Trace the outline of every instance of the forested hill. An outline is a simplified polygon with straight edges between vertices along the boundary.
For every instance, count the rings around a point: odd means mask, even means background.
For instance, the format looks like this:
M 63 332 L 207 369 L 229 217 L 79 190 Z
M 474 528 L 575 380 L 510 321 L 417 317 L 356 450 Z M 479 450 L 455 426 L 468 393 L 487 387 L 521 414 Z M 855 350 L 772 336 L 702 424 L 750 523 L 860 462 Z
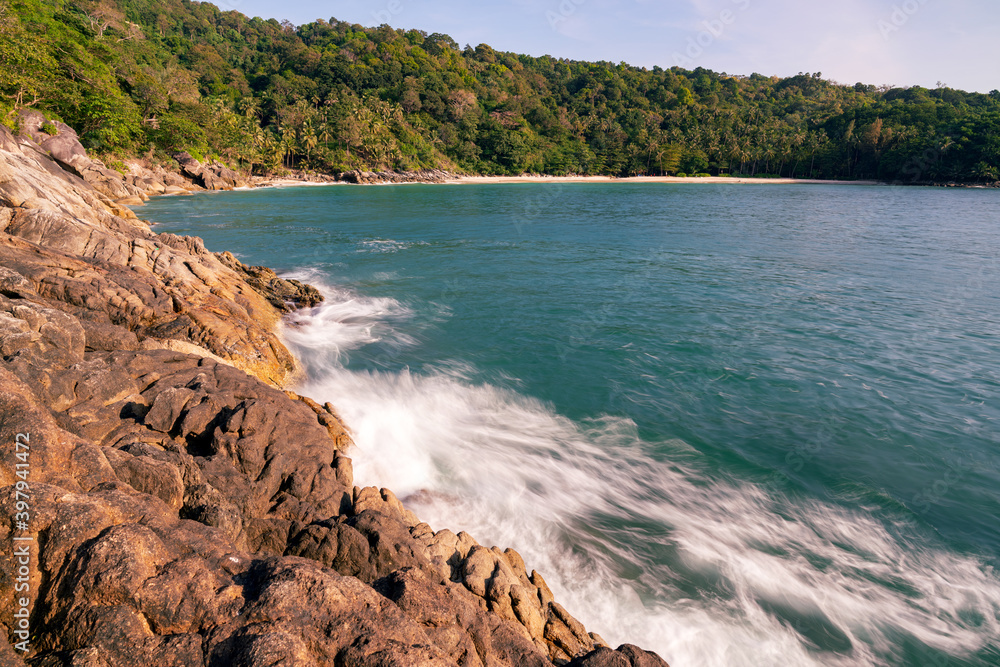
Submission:
M 259 173 L 290 167 L 320 170 L 445 168 L 476 173 L 631 174 L 724 173 L 848 179 L 994 181 L 1000 178 L 1000 92 L 968 93 L 948 88 L 893 88 L 833 83 L 817 73 L 785 78 L 720 74 L 706 70 L 645 68 L 498 52 L 486 45 L 462 47 L 446 35 L 321 21 L 297 27 L 187 0 L 0 0 L 0 114 L 5 125 L 16 125 L 18 107 L 33 107 L 76 128 L 87 147 L 107 155 L 163 157 L 180 148 L 202 156 L 213 155 Z

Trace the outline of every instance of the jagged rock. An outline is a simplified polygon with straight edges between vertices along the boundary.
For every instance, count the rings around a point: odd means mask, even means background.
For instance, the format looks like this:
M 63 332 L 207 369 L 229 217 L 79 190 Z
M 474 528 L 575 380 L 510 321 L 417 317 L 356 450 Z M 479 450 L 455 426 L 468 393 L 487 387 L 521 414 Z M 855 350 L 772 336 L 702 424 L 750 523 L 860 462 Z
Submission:
M 550 664 L 533 643 L 512 624 L 482 609 L 464 588 L 454 583 L 430 577 L 425 572 L 415 568 L 403 568 L 376 582 L 374 587 L 389 599 L 394 601 L 407 615 L 428 628 L 428 633 L 438 646 L 444 648 L 455 662 L 462 665 L 483 665 L 502 664 L 543 666 Z
M 65 172 L 54 178 L 43 164 L 49 159 L 35 152 L 25 153 L 0 152 L 0 201 L 17 207 L 4 216 L 6 236 L 0 238 L 0 263 L 24 277 L 36 293 L 63 309 L 92 313 L 85 318 L 126 327 L 141 343 L 144 339 L 171 340 L 194 345 L 278 385 L 294 371 L 293 359 L 271 331 L 286 306 L 277 311 L 270 302 L 276 299 L 274 288 L 263 295 L 199 243 L 176 243 L 167 235 L 154 235 L 144 223 L 112 214 L 116 205 Z M 308 288 L 277 282 L 276 287 L 290 292 L 289 298 L 310 300 Z
M 643 650 L 633 645 L 625 644 L 614 650 L 604 647 L 567 663 L 566 667 L 669 667 L 668 663 L 654 653 Z
M 171 187 L 183 189 L 186 184 L 183 178 L 176 174 L 171 172 L 164 173 L 163 179 L 168 191 Z
M 0 232 L 5 231 L 10 222 L 13 218 L 14 212 L 11 208 L 0 208 Z
M 212 163 L 204 165 L 186 152 L 173 153 L 173 157 L 177 162 L 183 175 L 189 178 L 196 184 L 208 190 L 227 190 L 239 187 L 245 187 L 246 183 L 236 172 L 218 163 Z
M 116 201 L 128 201 L 134 198 L 141 200 L 141 191 L 137 188 L 128 186 L 121 174 L 107 168 L 103 163 L 88 156 L 75 131 L 65 123 L 47 121 L 41 113 L 30 111 L 21 112 L 21 123 L 25 132 L 37 145 L 39 149 L 68 171 L 91 184 L 95 189 Z M 42 131 L 43 126 L 51 128 L 56 132 L 53 136 Z
M 0 294 L 13 299 L 27 299 L 38 298 L 33 285 L 22 275 L 4 266 L 0 266 Z M 11 209 L 0 209 L 0 213 L 7 211 Z
M 183 175 L 197 182 L 201 178 L 203 168 L 200 162 L 186 152 L 179 152 L 172 155 L 172 156 L 178 164 Z
M 423 170 L 415 172 L 409 171 L 389 171 L 371 172 L 354 170 L 337 174 L 337 180 L 347 183 L 358 184 L 399 183 L 441 183 L 455 179 L 456 175 L 440 170 Z
M 226 250 L 218 255 L 222 264 L 239 273 L 244 280 L 260 293 L 264 295 L 272 306 L 284 312 L 290 312 L 300 308 L 311 307 L 323 302 L 324 298 L 318 290 L 310 285 L 304 284 L 296 280 L 287 280 L 279 278 L 274 271 L 266 267 L 251 267 L 244 264 Z
M 34 665 L 143 666 L 152 665 L 308 665 L 547 666 L 574 658 L 619 660 L 614 664 L 653 667 L 663 662 L 631 646 L 585 654 L 605 645 L 555 602 L 543 579 L 514 551 L 479 545 L 467 534 L 430 530 L 388 489 L 354 487 L 349 434 L 333 406 L 275 388 L 292 370 L 291 357 L 271 331 L 283 311 L 321 301 L 318 291 L 259 267 L 246 267 L 229 254 L 210 254 L 199 239 L 153 233 L 98 189 L 53 161 L 42 147 L 50 135 L 15 138 L 0 128 L 0 442 L 14 443 L 18 433 L 30 434 L 31 534 L 40 546 L 30 570 Z M 15 449 L 0 448 L 0 514 L 15 512 Z M 170 185 L 170 175 L 133 166 L 121 185 L 134 194 Z M 79 156 L 69 134 L 50 152 L 79 174 L 112 178 Z M 6 606 L 0 613 L 0 662 L 20 664 L 8 641 L 13 620 Z M 198 165 L 204 178 L 236 182 L 220 165 Z M 0 598 L 13 596 L 12 568 L 0 566 Z M 11 544 L 12 523 L 0 521 L 0 543 Z

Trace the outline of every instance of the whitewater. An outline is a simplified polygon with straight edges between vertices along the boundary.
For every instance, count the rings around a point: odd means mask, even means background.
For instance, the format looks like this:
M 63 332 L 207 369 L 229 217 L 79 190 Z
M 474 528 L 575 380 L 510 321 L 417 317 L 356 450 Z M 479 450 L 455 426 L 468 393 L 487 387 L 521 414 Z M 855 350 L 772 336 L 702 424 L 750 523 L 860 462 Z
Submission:
M 600 415 L 582 424 L 561 417 L 542 403 L 508 390 L 472 382 L 466 370 L 447 363 L 434 373 L 345 370 L 344 357 L 375 342 L 392 351 L 415 343 L 405 328 L 413 313 L 393 299 L 368 298 L 324 285 L 315 271 L 289 275 L 324 287 L 327 304 L 292 317 L 283 334 L 310 377 L 298 390 L 319 400 L 335 400 L 354 437 L 356 484 L 390 488 L 433 529 L 465 530 L 483 543 L 515 547 L 532 567 L 544 573 L 557 596 L 591 629 L 615 645 L 627 641 L 658 651 L 675 667 L 720 665 L 743 666 L 883 665 L 899 632 L 950 655 L 969 655 L 985 647 L 984 637 L 999 635 L 1000 581 L 984 563 L 904 541 L 861 511 L 851 512 L 817 502 L 793 503 L 758 486 L 704 476 L 697 453 L 680 441 L 648 444 L 629 420 Z M 643 558 L 618 540 L 609 523 L 648 530 L 643 537 L 676 552 L 684 570 L 642 566 Z M 686 591 L 681 581 L 709 580 L 727 599 Z M 671 452 L 669 467 L 653 459 L 647 452 L 665 447 Z M 987 627 L 963 629 L 957 620 L 979 616 Z
M 356 484 L 390 488 L 433 529 L 465 530 L 481 543 L 516 548 L 546 579 L 567 610 L 614 646 L 627 641 L 659 652 L 673 667 L 813 665 L 987 666 L 1000 664 L 1000 471 L 1000 340 L 1000 216 L 987 194 L 911 188 L 644 186 L 639 185 L 300 188 L 155 202 L 144 213 L 170 231 L 202 235 L 211 249 L 237 249 L 244 262 L 271 265 L 322 289 L 326 302 L 288 317 L 281 334 L 304 368 L 298 392 L 335 405 L 353 432 Z

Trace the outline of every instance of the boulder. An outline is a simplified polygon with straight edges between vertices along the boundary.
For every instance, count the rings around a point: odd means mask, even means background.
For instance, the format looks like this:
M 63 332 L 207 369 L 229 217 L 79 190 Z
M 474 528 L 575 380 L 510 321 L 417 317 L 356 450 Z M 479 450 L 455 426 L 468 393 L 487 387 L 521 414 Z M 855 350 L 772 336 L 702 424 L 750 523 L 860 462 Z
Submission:
M 188 178 L 195 184 L 207 190 L 229 190 L 247 185 L 245 181 L 234 171 L 223 165 L 215 162 L 203 164 L 184 151 L 172 155 L 178 164 L 182 175 Z M 167 182 L 167 185 L 177 185 L 179 184 Z
M 218 255 L 220 261 L 226 266 L 239 273 L 247 283 L 253 286 L 259 293 L 264 295 L 273 307 L 284 312 L 290 312 L 297 309 L 314 306 L 323 302 L 324 298 L 320 292 L 315 288 L 295 280 L 287 280 L 279 278 L 274 271 L 266 267 L 254 267 L 248 266 L 239 261 L 232 253 L 225 251 Z
M 203 167 L 199 161 L 186 152 L 178 152 L 171 155 L 177 163 L 182 175 L 196 182 L 200 180 L 202 176 Z
M 607 648 L 600 648 L 584 656 L 579 657 L 568 663 L 566 667 L 670 667 L 667 663 L 655 653 L 643 650 L 633 645 L 625 644 L 614 650 Z

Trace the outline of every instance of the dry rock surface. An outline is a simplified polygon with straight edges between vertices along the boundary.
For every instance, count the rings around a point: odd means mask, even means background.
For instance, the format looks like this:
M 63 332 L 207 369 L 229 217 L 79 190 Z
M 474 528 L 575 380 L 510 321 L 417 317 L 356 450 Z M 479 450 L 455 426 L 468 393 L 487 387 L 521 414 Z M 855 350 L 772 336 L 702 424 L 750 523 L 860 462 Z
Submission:
M 0 665 L 66 666 L 181 666 L 366 665 L 495 667 L 556 665 L 663 667 L 666 662 L 629 644 L 612 651 L 556 601 L 544 580 L 514 550 L 480 545 L 468 534 L 433 529 L 404 507 L 390 490 L 355 487 L 348 450 L 353 444 L 335 409 L 281 388 L 294 373 L 294 360 L 272 331 L 284 312 L 321 301 L 315 289 L 206 250 L 199 239 L 155 233 L 120 203 L 167 187 L 165 177 L 123 176 L 91 161 L 66 126 L 43 132 L 41 119 L 18 138 L 0 129 L 0 526 Z M 15 587 L 20 576 L 11 548 L 14 537 L 33 537 L 27 580 L 30 602 L 30 652 L 16 650 Z M 17 528 L 15 441 L 20 433 L 30 442 L 30 518 L 28 531 Z M 238 175 L 179 156 L 184 172 L 207 188 L 238 186 Z
M 455 179 L 456 175 L 445 171 L 433 169 L 434 170 L 410 171 L 388 171 L 372 172 L 355 170 L 338 174 L 337 179 L 342 182 L 356 184 L 380 184 L 403 183 L 442 183 Z

